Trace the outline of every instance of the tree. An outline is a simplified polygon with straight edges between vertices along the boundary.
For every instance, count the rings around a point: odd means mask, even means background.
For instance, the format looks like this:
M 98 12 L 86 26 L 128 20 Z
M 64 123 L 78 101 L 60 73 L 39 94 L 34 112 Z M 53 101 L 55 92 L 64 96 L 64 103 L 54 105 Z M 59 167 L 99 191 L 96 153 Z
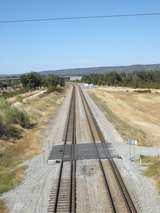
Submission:
M 138 87 L 147 88 L 160 88 L 160 71 L 137 71 L 135 72 L 126 73 L 124 72 L 119 73 L 117 72 L 112 72 L 104 74 L 90 74 L 82 77 L 82 82 L 91 83 L 99 85 L 121 86 L 128 86 L 136 88 Z
M 20 77 L 21 82 L 24 88 L 33 89 L 35 89 L 42 86 L 42 78 L 40 74 L 35 72 L 31 72 L 31 73 L 23 75 Z

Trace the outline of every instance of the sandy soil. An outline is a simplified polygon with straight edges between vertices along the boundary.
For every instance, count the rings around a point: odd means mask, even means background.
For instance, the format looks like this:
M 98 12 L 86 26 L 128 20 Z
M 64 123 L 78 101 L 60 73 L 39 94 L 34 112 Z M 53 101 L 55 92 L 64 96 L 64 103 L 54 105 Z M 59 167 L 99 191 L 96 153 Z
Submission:
M 160 94 L 159 90 L 153 90 L 152 93 L 139 93 L 134 91 L 136 90 L 129 88 L 125 88 L 101 87 L 97 87 L 99 88 L 91 89 L 89 91 L 90 93 L 96 95 L 103 103 L 105 105 L 119 118 L 126 124 L 131 128 L 132 127 L 144 133 L 144 141 L 139 141 L 140 144 L 147 145 L 151 145 L 160 146 L 160 124 L 159 126 L 160 120 Z

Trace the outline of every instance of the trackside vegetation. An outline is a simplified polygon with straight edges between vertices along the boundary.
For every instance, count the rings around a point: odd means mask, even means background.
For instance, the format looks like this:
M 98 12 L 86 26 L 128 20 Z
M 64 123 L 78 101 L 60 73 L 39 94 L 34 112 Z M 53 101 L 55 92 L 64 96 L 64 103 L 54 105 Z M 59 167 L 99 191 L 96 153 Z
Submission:
M 88 83 L 92 83 L 96 85 L 100 85 L 117 86 L 121 86 L 137 88 L 160 88 L 160 71 L 137 71 L 135 72 L 128 72 L 130 73 L 124 72 L 112 72 L 105 74 L 92 74 L 86 75 L 82 77 L 82 82 Z
M 9 98 L 20 95 L 24 93 L 42 88 L 47 88 L 48 92 L 59 91 L 59 88 L 61 88 L 65 86 L 65 81 L 63 77 L 60 77 L 52 74 L 46 75 L 42 75 L 36 72 L 29 72 L 31 73 L 21 75 L 21 76 L 15 78 L 14 76 L 12 79 L 12 77 L 0 78 L 0 96 L 7 98 Z
M 30 128 L 32 125 L 30 117 L 28 113 L 20 110 L 8 103 L 8 102 L 5 98 L 1 97 L 0 100 L 0 139 L 4 142 L 1 142 L 0 151 L 0 195 L 5 192 L 6 192 L 16 186 L 21 180 L 21 176 L 18 174 L 22 174 L 24 170 L 23 167 L 19 167 L 17 166 L 21 163 L 19 159 L 17 158 L 19 150 L 18 149 L 16 153 L 14 150 L 15 150 L 14 144 L 16 140 L 21 138 L 23 133 L 23 129 Z M 0 197 L 0 212 L 4 212 L 3 213 L 7 212 L 7 209 L 3 200 Z M 8 144 L 13 144 L 12 146 Z
M 55 91 L 60 92 L 62 91 L 64 86 L 65 86 L 65 82 L 63 78 L 51 74 L 49 75 L 39 75 L 41 74 L 34 72 L 30 72 L 32 73 L 25 74 L 20 76 L 20 80 L 19 81 L 21 85 L 20 89 L 9 91 L 3 91 L 3 87 L 0 97 L 0 138 L 6 139 L 13 138 L 18 138 L 20 135 L 20 131 L 18 127 L 15 125 L 18 125 L 23 128 L 30 128 L 32 125 L 30 117 L 28 113 L 13 106 L 7 101 L 7 98 L 9 98 L 13 96 L 17 96 L 17 101 L 22 102 L 22 97 L 19 95 L 28 91 L 35 90 L 42 88 L 43 88 L 47 89 L 47 93 L 50 93 Z
M 20 81 L 22 84 L 23 88 L 33 90 L 38 88 L 45 87 L 49 89 L 54 88 L 56 91 L 56 89 L 59 85 L 61 87 L 65 86 L 65 83 L 64 78 L 58 77 L 60 76 L 56 76 L 52 74 L 46 75 L 40 75 L 40 74 L 35 72 L 31 72 L 31 73 L 23 75 L 21 75 L 20 80 Z
M 5 98 L 1 97 L 0 100 L 0 138 L 6 139 L 7 140 L 11 138 L 19 138 L 20 136 L 20 129 L 19 131 L 16 125 L 18 125 L 21 127 L 26 128 L 30 128 L 32 124 L 31 125 L 31 120 L 29 115 L 27 112 L 20 110 L 17 108 L 8 103 L 8 102 Z
M 40 142 L 41 138 L 39 133 L 41 129 L 45 126 L 49 118 L 50 113 L 55 110 L 60 100 L 64 97 L 63 94 L 65 84 L 64 79 L 54 75 L 43 76 L 38 73 L 33 72 L 20 76 L 19 82 L 16 82 L 16 86 L 13 86 L 14 82 L 10 85 L 6 83 L 1 85 L 0 92 L 0 213 L 7 213 L 8 210 L 2 196 L 4 193 L 16 187 L 23 179 L 25 172 L 24 160 L 28 159 L 41 152 L 41 144 Z M 27 99 L 28 95 L 29 94 L 41 94 L 29 99 Z M 25 97 L 26 99 L 28 100 L 24 101 Z
M 160 156 L 154 156 L 156 157 L 150 156 L 143 156 L 142 159 L 142 165 L 143 165 L 147 167 L 144 173 L 146 176 L 151 177 L 153 178 L 155 183 L 157 187 L 159 192 L 160 192 Z
M 35 90 L 42 88 L 46 88 L 47 89 L 47 93 L 50 93 L 56 91 L 60 92 L 64 89 L 61 89 L 65 86 L 65 82 L 64 79 L 58 76 L 52 75 L 39 75 L 41 74 L 34 72 L 30 72 L 32 73 L 25 74 L 20 76 L 20 80 L 19 81 L 21 85 L 21 87 L 17 90 L 12 90 L 11 92 L 5 91 L 2 90 L 0 97 L 0 138 L 6 139 L 7 140 L 10 138 L 19 138 L 21 134 L 20 135 L 21 130 L 18 129 L 16 125 L 18 125 L 23 128 L 29 128 L 33 125 L 32 124 L 29 114 L 23 110 L 21 110 L 11 105 L 7 100 L 7 98 L 9 98 L 13 96 L 17 96 L 17 101 L 22 102 L 22 97 L 19 95 L 28 91 Z

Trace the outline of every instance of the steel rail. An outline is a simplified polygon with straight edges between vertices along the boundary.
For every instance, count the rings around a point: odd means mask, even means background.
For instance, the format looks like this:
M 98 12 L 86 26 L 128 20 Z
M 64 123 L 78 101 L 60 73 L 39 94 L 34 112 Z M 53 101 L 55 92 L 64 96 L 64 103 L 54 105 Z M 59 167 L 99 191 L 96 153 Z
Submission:
M 72 137 L 71 154 L 71 166 L 70 183 L 71 187 L 70 188 L 70 209 L 69 207 L 70 213 L 76 213 L 76 167 L 75 152 L 76 136 L 76 109 L 75 104 L 76 100 L 75 91 L 75 86 L 73 89 L 73 98 L 74 96 L 73 105 L 73 128 Z
M 76 142 L 76 138 L 75 131 L 76 130 L 75 123 L 75 88 L 73 85 L 72 93 L 69 106 L 69 110 L 66 122 L 66 125 L 64 141 L 64 146 L 62 158 L 60 167 L 58 181 L 56 193 L 56 198 L 53 212 L 56 213 L 57 211 L 58 204 L 59 200 L 59 195 L 61 183 L 63 167 L 64 167 L 64 162 L 65 146 L 67 142 L 67 139 L 69 131 L 69 127 L 72 115 L 73 117 L 73 123 L 72 136 L 71 155 L 71 159 L 70 180 L 70 192 L 69 209 L 69 213 L 75 213 L 76 211 L 76 163 L 74 159 L 74 152 L 75 148 L 73 144 L 77 143 Z M 72 109 L 73 111 L 73 116 L 72 113 Z M 74 191 L 73 189 L 74 186 Z M 73 204 L 74 202 L 74 206 Z
M 110 189 L 105 173 L 102 162 L 100 159 L 98 151 L 96 144 L 96 142 L 93 132 L 90 121 L 89 122 L 89 117 L 88 115 L 86 106 L 85 101 L 84 99 L 82 90 L 80 88 L 79 92 L 80 90 L 80 94 L 84 108 L 87 120 L 91 135 L 93 141 L 95 145 L 97 156 L 98 162 L 103 175 L 104 180 L 106 189 L 109 196 L 108 197 L 111 203 L 112 209 L 113 212 L 116 213 L 116 209 L 114 203 L 114 202 Z
M 119 187 L 126 206 L 128 210 L 128 212 L 135 213 L 137 213 L 137 210 L 126 187 L 123 180 L 121 175 L 114 161 L 111 157 L 109 151 L 107 151 L 104 147 L 105 152 L 107 152 L 106 155 L 107 159 L 109 156 L 108 162 L 109 162 L 114 175 L 117 183 Z M 91 125 L 88 117 L 87 110 L 88 110 L 92 119 L 96 130 L 100 140 L 103 146 L 106 142 L 105 139 L 99 126 L 93 114 L 86 98 L 81 88 L 79 86 L 79 89 L 84 107 L 88 123 L 89 127 L 91 131 L 91 135 L 94 142 L 96 145 L 96 143 Z M 102 162 L 100 158 L 99 159 L 101 169 L 102 167 L 102 172 L 104 177 L 107 188 L 107 191 L 110 191 L 109 186 L 109 185 L 107 182 L 106 174 L 105 174 Z M 116 211 L 116 207 L 115 209 L 114 203 L 111 192 L 109 192 L 111 203 L 113 203 L 113 209 L 115 213 Z

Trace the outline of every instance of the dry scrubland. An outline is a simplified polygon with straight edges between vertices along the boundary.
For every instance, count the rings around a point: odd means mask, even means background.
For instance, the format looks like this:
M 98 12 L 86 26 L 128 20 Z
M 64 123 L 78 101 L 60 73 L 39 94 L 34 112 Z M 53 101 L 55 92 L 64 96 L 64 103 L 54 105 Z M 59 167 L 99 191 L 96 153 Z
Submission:
M 17 109 L 27 112 L 29 115 L 31 124 L 30 128 L 24 128 L 17 124 L 12 125 L 21 133 L 16 137 L 1 137 L 0 140 L 0 195 L 5 192 L 15 187 L 19 183 L 20 183 L 24 175 L 25 167 L 23 164 L 23 161 L 32 157 L 36 154 L 40 153 L 42 149 L 41 138 L 41 132 L 46 125 L 49 119 L 50 115 L 54 113 L 58 106 L 62 101 L 64 97 L 64 93 L 52 92 L 54 93 L 47 93 L 36 95 L 32 97 L 27 98 L 19 97 L 17 99 L 18 101 L 14 103 Z M 0 212 L 5 212 L 7 211 L 5 207 L 4 203 L 0 198 Z
M 106 115 L 112 122 L 118 130 L 126 140 L 129 138 L 133 138 L 138 139 L 139 145 L 152 146 L 160 146 L 160 90 L 153 90 L 151 93 L 150 90 L 138 90 L 122 88 L 99 87 L 94 89 L 88 90 L 92 97 L 106 114 Z
M 153 157 L 147 156 L 143 156 L 142 160 L 142 164 L 145 168 L 146 166 L 146 169 L 144 173 L 144 175 L 146 175 L 148 177 L 152 177 L 153 180 L 155 184 L 156 185 L 159 192 L 160 194 L 160 157 L 158 156 Z
M 108 119 L 112 122 L 115 127 L 120 133 L 125 140 L 132 138 L 137 139 L 139 145 L 150 146 L 155 146 L 160 147 L 160 90 L 150 90 L 125 88 L 100 87 L 92 89 L 87 90 L 91 96 L 97 104 L 105 114 Z M 149 177 L 152 177 L 160 192 L 160 156 L 155 157 L 144 157 L 142 161 L 142 165 L 146 166 L 145 175 Z

